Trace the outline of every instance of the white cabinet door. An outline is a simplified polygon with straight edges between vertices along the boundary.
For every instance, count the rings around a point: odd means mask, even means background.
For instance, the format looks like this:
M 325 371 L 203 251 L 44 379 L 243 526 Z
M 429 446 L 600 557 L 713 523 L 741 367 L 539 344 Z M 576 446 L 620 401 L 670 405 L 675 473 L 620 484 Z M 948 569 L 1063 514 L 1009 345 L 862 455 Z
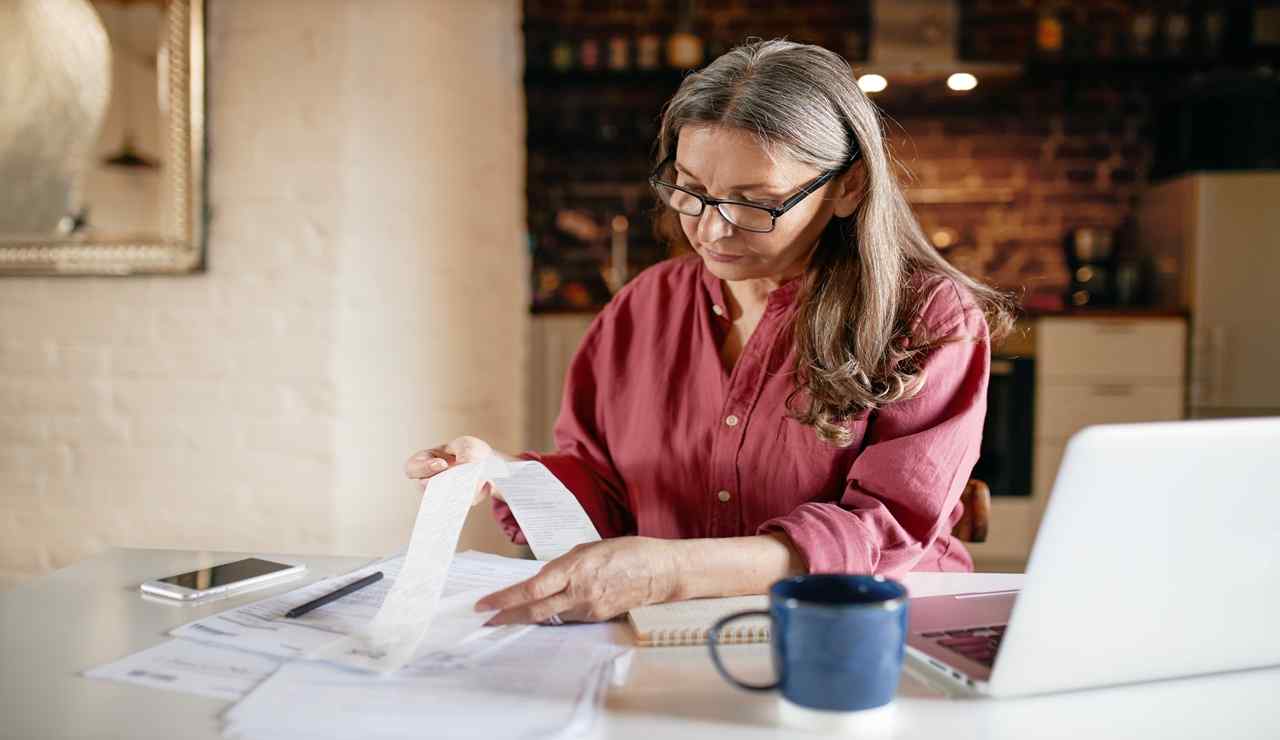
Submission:
M 1184 418 L 1184 392 L 1181 385 L 1158 384 L 1131 380 L 1074 384 L 1053 384 L 1039 389 L 1035 423 L 1037 440 L 1064 440 L 1085 426 L 1096 424 L 1170 421 Z
M 531 327 L 530 375 L 528 404 L 527 449 L 552 452 L 555 448 L 552 430 L 559 412 L 567 369 L 582 339 L 594 318 L 594 314 L 546 314 L 532 316 Z
M 1182 318 L 1118 319 L 1046 318 L 1041 320 L 1037 328 L 1037 377 L 1039 382 L 1053 382 L 1060 379 L 1078 382 L 1082 379 L 1110 378 L 1159 379 L 1181 383 L 1185 375 L 1186 325 Z

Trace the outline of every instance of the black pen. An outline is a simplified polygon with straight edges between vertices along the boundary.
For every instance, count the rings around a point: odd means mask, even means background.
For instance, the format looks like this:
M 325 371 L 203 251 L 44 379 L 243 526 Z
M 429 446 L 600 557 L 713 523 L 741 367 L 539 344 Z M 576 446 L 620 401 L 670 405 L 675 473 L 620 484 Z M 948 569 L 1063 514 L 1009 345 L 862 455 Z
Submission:
M 363 588 L 378 581 L 383 578 L 383 574 L 380 570 L 331 592 L 298 606 L 286 612 L 285 618 L 295 618 L 303 615 L 317 608 Z

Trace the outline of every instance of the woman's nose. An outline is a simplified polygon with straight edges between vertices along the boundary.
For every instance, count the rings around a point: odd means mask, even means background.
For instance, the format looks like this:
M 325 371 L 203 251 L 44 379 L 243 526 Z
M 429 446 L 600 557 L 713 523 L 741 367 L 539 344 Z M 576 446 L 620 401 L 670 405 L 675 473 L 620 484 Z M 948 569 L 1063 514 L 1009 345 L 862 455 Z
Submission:
M 697 231 L 699 240 L 703 243 L 713 243 L 730 235 L 734 227 L 723 216 L 716 207 L 707 206 L 700 217 Z

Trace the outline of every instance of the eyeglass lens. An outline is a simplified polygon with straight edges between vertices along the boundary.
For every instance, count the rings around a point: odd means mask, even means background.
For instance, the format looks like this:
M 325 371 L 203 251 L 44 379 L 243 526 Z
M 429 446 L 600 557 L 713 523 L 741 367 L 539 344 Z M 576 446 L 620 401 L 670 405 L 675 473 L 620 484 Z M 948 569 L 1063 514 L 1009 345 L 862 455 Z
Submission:
M 717 207 L 722 216 L 732 224 L 741 228 L 754 231 L 770 231 L 773 226 L 773 217 L 767 210 L 754 207 L 728 203 L 721 203 Z M 703 203 L 696 197 L 689 193 L 660 183 L 655 183 L 659 196 L 674 210 L 684 215 L 697 216 L 702 214 Z

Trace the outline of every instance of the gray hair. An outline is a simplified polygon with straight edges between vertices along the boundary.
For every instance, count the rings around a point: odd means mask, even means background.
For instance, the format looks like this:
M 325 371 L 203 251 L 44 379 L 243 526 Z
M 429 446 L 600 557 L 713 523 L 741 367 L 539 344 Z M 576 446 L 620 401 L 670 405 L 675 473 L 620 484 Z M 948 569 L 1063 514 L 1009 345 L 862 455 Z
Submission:
M 752 133 L 771 156 L 783 155 L 823 171 L 845 167 L 857 156 L 861 172 L 861 199 L 849 219 L 833 218 L 809 264 L 794 325 L 797 388 L 790 401 L 807 396 L 792 415 L 814 428 L 822 439 L 842 446 L 851 442 L 844 421 L 855 414 L 915 395 L 925 382 L 917 367 L 923 353 L 939 343 L 916 324 L 920 300 L 918 276 L 936 275 L 950 279 L 970 293 L 986 315 L 993 337 L 1003 336 L 1011 322 L 1007 296 L 967 276 L 946 262 L 927 240 L 907 202 L 896 176 L 877 108 L 859 88 L 849 63 L 823 47 L 777 39 L 747 43 L 722 55 L 705 68 L 685 78 L 663 112 L 655 156 L 658 163 L 674 152 L 683 127 L 707 125 L 730 127 Z M 661 208 L 656 225 L 659 235 L 677 247 L 690 247 L 671 210 Z

